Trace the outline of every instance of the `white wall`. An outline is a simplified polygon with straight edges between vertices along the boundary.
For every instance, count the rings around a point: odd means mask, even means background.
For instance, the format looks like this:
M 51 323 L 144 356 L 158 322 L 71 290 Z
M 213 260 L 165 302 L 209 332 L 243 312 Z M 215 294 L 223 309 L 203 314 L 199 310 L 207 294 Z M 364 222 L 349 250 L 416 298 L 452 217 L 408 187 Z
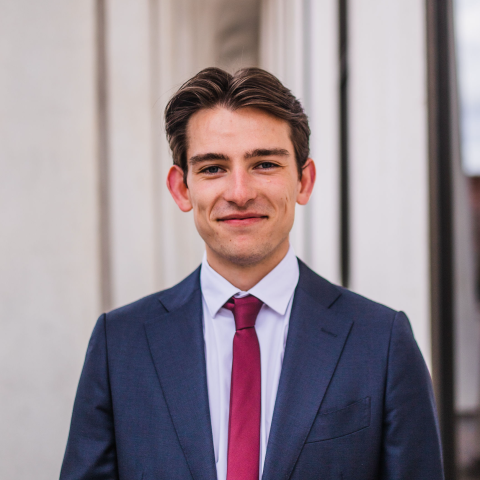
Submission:
M 109 0 L 106 5 L 107 113 L 108 165 L 109 175 L 108 182 L 109 202 L 112 308 L 128 303 L 157 290 L 158 285 L 155 259 L 155 203 L 159 201 L 156 192 L 155 171 L 152 140 L 153 131 L 152 124 L 153 113 L 151 90 L 151 49 L 149 0 Z
M 94 25 L 93 2 L 84 0 L 31 2 L 27 0 L 0 0 L 0 217 L 1 221 L 0 258 L 0 478 L 12 480 L 50 480 L 58 477 L 66 441 L 74 395 L 88 338 L 99 311 L 97 223 L 97 182 L 94 65 Z
M 416 0 L 365 0 L 361 2 L 350 2 L 349 23 L 349 72 L 351 221 L 351 289 L 396 309 L 404 310 L 410 318 L 417 341 L 430 367 L 431 365 L 430 290 L 429 277 L 429 235 L 427 113 L 426 52 L 426 23 L 424 3 Z
M 310 0 L 306 19 L 310 20 L 310 52 L 307 60 L 309 67 L 309 101 L 306 106 L 312 132 L 310 141 L 311 155 L 315 161 L 317 169 L 317 176 L 315 188 L 307 210 L 310 258 L 309 263 L 315 271 L 335 283 L 340 284 L 340 215 L 339 118 L 338 0 Z

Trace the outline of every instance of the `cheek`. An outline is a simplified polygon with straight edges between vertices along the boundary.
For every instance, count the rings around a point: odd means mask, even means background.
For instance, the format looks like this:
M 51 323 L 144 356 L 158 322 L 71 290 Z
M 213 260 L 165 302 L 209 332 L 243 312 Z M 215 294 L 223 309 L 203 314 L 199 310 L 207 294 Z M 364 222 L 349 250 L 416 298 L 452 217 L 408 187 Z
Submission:
M 296 200 L 297 194 L 297 190 L 295 185 L 283 184 L 276 190 L 275 194 L 276 202 L 279 208 L 284 214 L 288 214 L 295 209 Z
M 194 214 L 196 221 L 203 223 L 207 221 L 218 200 L 218 192 L 211 188 L 201 185 L 203 186 L 198 186 L 193 190 L 190 191 L 190 197 L 193 208 Z

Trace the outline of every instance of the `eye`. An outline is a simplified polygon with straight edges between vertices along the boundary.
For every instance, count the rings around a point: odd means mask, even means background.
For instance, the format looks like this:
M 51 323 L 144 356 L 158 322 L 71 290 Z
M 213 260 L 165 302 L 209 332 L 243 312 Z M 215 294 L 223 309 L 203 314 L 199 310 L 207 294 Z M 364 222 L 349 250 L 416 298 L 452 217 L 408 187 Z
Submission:
M 277 164 L 273 163 L 274 162 L 264 161 L 266 162 L 262 162 L 255 167 L 255 168 L 264 169 L 269 169 L 277 167 Z
M 205 168 L 200 172 L 203 173 L 204 173 L 212 175 L 220 173 L 221 170 L 219 166 L 212 165 Z

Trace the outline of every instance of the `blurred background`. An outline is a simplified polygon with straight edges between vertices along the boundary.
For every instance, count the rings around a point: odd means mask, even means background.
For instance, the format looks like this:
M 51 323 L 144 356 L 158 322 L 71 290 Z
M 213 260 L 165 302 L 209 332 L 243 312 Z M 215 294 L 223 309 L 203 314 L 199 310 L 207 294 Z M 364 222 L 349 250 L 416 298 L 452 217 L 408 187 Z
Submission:
M 171 199 L 164 183 L 171 159 L 163 131 L 162 112 L 169 98 L 181 84 L 203 67 L 215 65 L 232 71 L 245 66 L 260 66 L 277 75 L 303 102 L 311 122 L 311 156 L 317 161 L 318 181 L 310 205 L 298 208 L 292 242 L 298 256 L 324 277 L 408 314 L 417 340 L 433 376 L 444 443 L 447 480 L 480 478 L 480 315 L 480 0 L 115 0 L 0 0 L 0 478 L 11 480 L 50 480 L 58 477 L 65 446 L 74 396 L 90 334 L 97 317 L 105 311 L 177 283 L 200 263 L 203 247 L 190 214 L 181 214 Z

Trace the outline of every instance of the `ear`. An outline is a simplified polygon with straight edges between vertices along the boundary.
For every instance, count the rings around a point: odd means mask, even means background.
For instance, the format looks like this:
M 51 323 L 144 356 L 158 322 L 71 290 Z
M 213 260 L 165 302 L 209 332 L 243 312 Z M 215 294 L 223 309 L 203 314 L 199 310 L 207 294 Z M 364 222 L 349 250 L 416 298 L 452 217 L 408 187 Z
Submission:
M 184 174 L 182 169 L 179 166 L 175 165 L 170 168 L 167 177 L 167 186 L 174 200 L 178 206 L 183 212 L 187 212 L 192 209 L 192 205 L 190 201 L 188 188 L 184 181 Z
M 300 180 L 300 188 L 299 192 L 297 196 L 297 203 L 301 205 L 305 205 L 307 204 L 312 193 L 316 177 L 316 170 L 314 162 L 311 158 L 308 158 L 305 164 L 302 169 L 302 177 Z

